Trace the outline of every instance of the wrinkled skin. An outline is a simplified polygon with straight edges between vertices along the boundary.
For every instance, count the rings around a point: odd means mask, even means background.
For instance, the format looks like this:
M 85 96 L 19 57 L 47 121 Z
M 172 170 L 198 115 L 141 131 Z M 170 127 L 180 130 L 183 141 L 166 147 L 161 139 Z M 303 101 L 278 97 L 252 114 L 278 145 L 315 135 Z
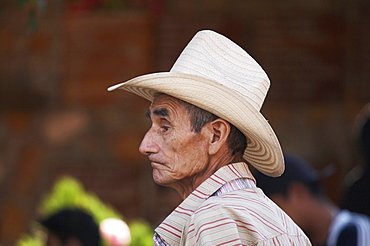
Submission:
M 141 153 L 147 155 L 151 163 L 153 170 L 153 179 L 157 184 L 171 187 L 176 189 L 183 198 L 190 194 L 193 190 L 219 168 L 232 160 L 225 141 L 230 130 L 230 126 L 226 121 L 219 119 L 205 125 L 200 133 L 196 133 L 191 130 L 191 125 L 189 116 L 183 104 L 176 98 L 166 95 L 161 95 L 153 100 L 148 112 L 148 115 L 152 122 L 152 125 L 144 137 L 139 149 Z

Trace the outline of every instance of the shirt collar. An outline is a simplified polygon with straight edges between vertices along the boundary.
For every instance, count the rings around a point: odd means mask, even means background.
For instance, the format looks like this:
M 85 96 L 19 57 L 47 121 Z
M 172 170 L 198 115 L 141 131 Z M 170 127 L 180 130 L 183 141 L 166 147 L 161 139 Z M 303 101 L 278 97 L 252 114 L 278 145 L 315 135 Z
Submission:
M 246 163 L 242 162 L 238 162 L 224 166 L 218 170 L 193 191 L 159 226 L 154 230 L 170 245 L 179 245 L 181 238 L 184 226 L 189 218 L 198 207 L 215 192 L 226 183 L 232 180 L 240 178 L 247 178 L 255 181 Z

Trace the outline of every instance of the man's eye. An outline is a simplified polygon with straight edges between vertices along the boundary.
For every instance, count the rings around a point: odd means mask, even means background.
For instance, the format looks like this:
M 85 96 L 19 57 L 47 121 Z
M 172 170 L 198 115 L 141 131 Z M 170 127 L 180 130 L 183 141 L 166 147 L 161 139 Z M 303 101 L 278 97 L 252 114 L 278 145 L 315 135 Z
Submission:
M 169 127 L 167 126 L 163 126 L 161 127 L 163 130 L 163 132 L 165 132 L 169 130 Z

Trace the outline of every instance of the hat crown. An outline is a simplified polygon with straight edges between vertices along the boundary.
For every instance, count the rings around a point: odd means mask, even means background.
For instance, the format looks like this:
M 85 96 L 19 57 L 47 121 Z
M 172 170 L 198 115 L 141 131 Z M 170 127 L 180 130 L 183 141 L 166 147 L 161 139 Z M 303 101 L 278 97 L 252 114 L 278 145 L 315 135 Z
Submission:
M 247 97 L 252 106 L 258 111 L 260 111 L 270 85 L 269 79 L 267 75 L 260 65 L 244 50 L 239 46 L 228 38 L 213 31 L 208 30 L 204 30 L 198 32 L 188 44 L 175 62 L 170 72 L 175 73 L 180 73 L 189 74 L 209 79 L 226 87 L 245 97 Z

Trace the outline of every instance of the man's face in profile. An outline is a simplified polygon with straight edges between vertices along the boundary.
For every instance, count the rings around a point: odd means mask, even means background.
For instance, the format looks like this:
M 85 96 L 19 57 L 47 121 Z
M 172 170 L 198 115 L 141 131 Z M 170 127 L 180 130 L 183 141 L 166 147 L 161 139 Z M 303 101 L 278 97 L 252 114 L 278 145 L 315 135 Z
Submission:
M 205 169 L 209 161 L 207 152 L 208 146 L 208 139 L 206 131 L 202 131 L 196 134 L 192 129 L 190 121 L 190 117 L 184 106 L 180 100 L 167 95 L 161 95 L 154 99 L 147 114 L 152 122 L 151 127 L 144 137 L 140 146 L 140 152 L 148 156 L 153 168 L 153 179 L 158 184 L 166 186 L 171 186 L 179 184 L 189 186 L 193 183 L 193 179 L 202 176 Z

